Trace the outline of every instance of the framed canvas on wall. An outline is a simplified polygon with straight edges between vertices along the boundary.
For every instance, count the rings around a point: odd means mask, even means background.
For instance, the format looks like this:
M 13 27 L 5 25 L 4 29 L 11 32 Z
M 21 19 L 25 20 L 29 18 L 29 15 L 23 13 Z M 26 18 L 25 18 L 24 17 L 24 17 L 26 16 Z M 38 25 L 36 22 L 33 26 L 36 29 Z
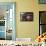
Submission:
M 21 12 L 20 15 L 20 21 L 28 22 L 31 21 L 29 22 L 33 21 L 33 12 Z

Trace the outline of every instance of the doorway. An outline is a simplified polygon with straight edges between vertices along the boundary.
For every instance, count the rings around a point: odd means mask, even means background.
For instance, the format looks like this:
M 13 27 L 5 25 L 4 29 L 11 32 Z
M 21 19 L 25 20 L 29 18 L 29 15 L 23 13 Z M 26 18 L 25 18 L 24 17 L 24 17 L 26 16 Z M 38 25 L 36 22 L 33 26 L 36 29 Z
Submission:
M 0 40 L 15 40 L 16 36 L 15 35 L 15 29 L 16 31 L 15 22 L 16 24 L 15 19 L 15 3 L 13 2 L 3 2 L 1 3 L 0 4 Z

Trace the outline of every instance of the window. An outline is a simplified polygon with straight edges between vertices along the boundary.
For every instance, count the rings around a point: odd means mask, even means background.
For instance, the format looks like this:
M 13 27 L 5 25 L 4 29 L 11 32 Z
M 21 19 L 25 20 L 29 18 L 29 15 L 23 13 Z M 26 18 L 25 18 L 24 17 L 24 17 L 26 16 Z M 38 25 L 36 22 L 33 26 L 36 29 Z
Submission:
M 40 26 L 39 30 L 40 28 L 39 35 L 46 32 L 46 11 L 40 11 L 39 14 L 39 28 Z
M 46 0 L 39 0 L 39 3 L 42 4 L 46 4 Z

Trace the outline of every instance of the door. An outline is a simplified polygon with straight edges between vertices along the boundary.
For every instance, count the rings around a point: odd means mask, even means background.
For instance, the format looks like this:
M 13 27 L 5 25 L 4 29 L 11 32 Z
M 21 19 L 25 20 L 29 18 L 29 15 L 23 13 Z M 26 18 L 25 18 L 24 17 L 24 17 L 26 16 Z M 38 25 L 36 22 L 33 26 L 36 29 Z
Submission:
M 5 24 L 5 26 L 3 27 L 6 27 L 2 29 L 5 29 L 3 33 L 0 33 L 1 36 L 3 37 L 4 37 L 5 40 L 15 40 L 15 36 L 16 38 L 15 33 L 16 27 L 15 26 L 15 22 L 16 24 L 15 19 L 15 3 L 13 2 L 8 2 L 10 3 L 6 2 L 2 2 L 4 3 L 0 3 L 0 13 L 1 13 L 0 16 L 2 15 L 2 19 L 0 18 L 1 22 L 2 20 L 5 21 L 4 25 Z M 3 12 L 1 12 L 1 11 L 2 11 Z M 2 14 L 2 13 L 3 13 L 4 14 Z M 5 36 L 3 36 L 3 35 L 4 35 Z M 2 38 L 2 40 L 3 40 L 3 39 Z

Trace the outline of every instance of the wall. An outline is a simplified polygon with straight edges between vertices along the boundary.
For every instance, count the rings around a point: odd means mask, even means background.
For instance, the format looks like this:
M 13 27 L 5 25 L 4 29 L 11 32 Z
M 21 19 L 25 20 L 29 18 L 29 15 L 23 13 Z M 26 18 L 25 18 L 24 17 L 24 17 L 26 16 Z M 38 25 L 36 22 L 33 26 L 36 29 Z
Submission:
M 37 0 L 36 1 L 34 0 L 18 0 L 20 1 L 16 2 L 17 4 L 17 8 L 16 6 L 17 10 L 17 13 L 18 11 L 17 16 L 17 37 L 19 38 L 23 37 L 21 38 L 26 38 L 24 37 L 29 38 L 35 38 L 39 35 L 37 34 L 39 31 L 39 19 L 38 12 L 39 8 L 38 5 Z M 34 16 L 33 20 L 34 18 L 33 22 L 20 22 L 20 12 L 27 12 L 26 11 L 35 13 L 34 14 L 33 18 Z
M 38 36 L 39 30 L 39 10 L 45 10 L 46 9 L 46 5 L 44 5 L 38 4 L 38 0 L 2 0 L 4 1 L 0 1 L 1 2 L 16 2 L 16 37 L 19 38 L 26 38 L 24 37 L 29 38 L 36 38 Z M 34 19 L 33 22 L 20 22 L 20 12 L 28 12 L 26 11 L 31 12 L 35 13 L 33 15 L 34 18 L 32 19 Z

